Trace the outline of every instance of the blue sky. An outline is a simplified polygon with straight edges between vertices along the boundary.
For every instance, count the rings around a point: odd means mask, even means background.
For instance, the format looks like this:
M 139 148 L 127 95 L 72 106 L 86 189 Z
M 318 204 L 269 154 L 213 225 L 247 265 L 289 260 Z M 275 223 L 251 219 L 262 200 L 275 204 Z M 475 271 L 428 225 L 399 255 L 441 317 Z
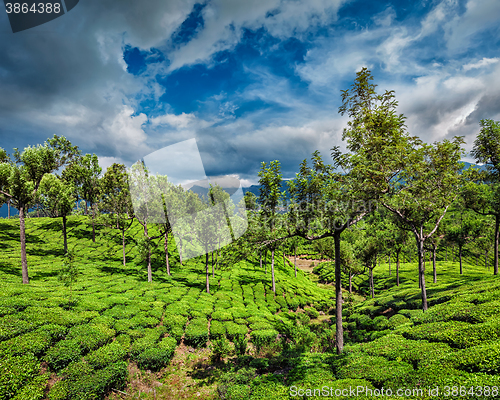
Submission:
M 332 146 L 343 145 L 340 137 L 348 119 L 339 115 L 340 90 L 348 88 L 358 70 L 365 66 L 371 70 L 380 91 L 395 90 L 400 112 L 405 114 L 409 131 L 429 143 L 462 134 L 470 151 L 482 117 L 500 120 L 500 1 L 484 0 L 387 1 L 343 0 L 213 0 L 205 1 L 181 0 L 117 1 L 83 0 L 70 13 L 47 24 L 16 34 L 9 32 L 7 16 L 0 12 L 0 146 L 8 151 L 40 143 L 54 134 L 64 135 L 85 152 L 97 154 L 104 169 L 115 161 L 129 165 L 157 149 L 196 137 L 207 175 L 234 174 L 246 186 L 257 183 L 260 163 L 277 159 L 281 161 L 284 178 L 293 178 L 300 162 L 319 149 L 326 159 Z

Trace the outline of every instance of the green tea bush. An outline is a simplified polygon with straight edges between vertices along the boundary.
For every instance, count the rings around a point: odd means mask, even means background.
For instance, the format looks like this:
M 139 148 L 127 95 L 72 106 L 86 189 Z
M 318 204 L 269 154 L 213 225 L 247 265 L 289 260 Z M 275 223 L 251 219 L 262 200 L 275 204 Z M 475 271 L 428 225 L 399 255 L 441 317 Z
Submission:
M 252 342 L 259 352 L 262 347 L 263 347 L 271 344 L 275 342 L 277 338 L 278 332 L 273 329 L 268 329 L 264 330 L 256 330 L 251 332 L 251 338 Z
M 210 323 L 210 337 L 214 339 L 217 339 L 226 334 L 226 329 L 224 324 L 220 321 L 216 320 L 212 320 Z
M 23 320 L 13 316 L 6 316 L 1 318 L 0 319 L 0 340 L 4 340 L 9 339 L 20 334 L 30 331 L 34 329 L 42 323 L 34 323 Z
M 167 365 L 172 357 L 177 346 L 177 342 L 175 338 L 171 337 L 165 337 L 154 347 L 149 348 L 145 350 L 140 354 L 136 358 L 138 365 L 141 369 L 148 369 L 153 371 L 157 371 Z
M 115 336 L 115 331 L 112 329 L 104 325 L 78 325 L 71 328 L 68 334 L 67 339 L 73 339 L 78 341 L 83 351 L 87 352 L 88 351 L 93 350 L 105 344 Z
M 408 318 L 401 314 L 396 314 L 389 318 L 389 327 L 392 329 L 396 329 L 403 325 L 408 324 L 411 322 Z
M 39 374 L 40 368 L 40 362 L 31 354 L 27 354 L 20 356 L 7 356 L 0 358 L 0 399 L 12 399 L 16 393 L 31 381 Z
M 37 376 L 27 384 L 23 386 L 21 390 L 19 390 L 13 398 L 13 400 L 41 400 L 45 398 L 45 391 L 50 375 L 48 374 L 45 374 Z
M 138 339 L 133 342 L 130 350 L 130 354 L 133 359 L 135 359 L 142 353 L 147 349 L 155 347 L 160 337 L 164 334 L 166 330 L 162 327 L 158 327 L 156 328 L 150 328 L 144 329 L 144 336 Z
M 65 310 L 59 307 L 43 307 L 33 306 L 25 309 L 25 311 L 19 314 L 20 317 L 27 321 L 37 325 L 41 325 L 49 323 L 60 325 L 68 326 L 87 323 L 92 319 L 100 315 L 95 311 L 79 311 L 81 312 Z
M 88 354 L 85 359 L 90 366 L 95 369 L 100 369 L 105 367 L 110 364 L 123 360 L 127 357 L 128 353 L 128 347 L 116 340 L 115 341 L 100 348 Z
M 175 327 L 179 327 L 184 328 L 188 320 L 187 316 L 179 315 L 180 314 L 175 314 L 167 313 L 169 314 L 165 314 L 163 321 L 164 326 L 168 328 L 170 330 L 174 328 Z
M 208 340 L 208 320 L 199 318 L 191 320 L 186 328 L 185 333 L 184 339 L 185 343 L 194 347 L 205 347 Z
M 210 348 L 212 353 L 211 352 L 211 357 L 212 361 L 218 362 L 228 355 L 230 351 L 230 347 L 229 342 L 225 336 L 221 336 L 220 338 L 213 340 L 212 340 Z
M 233 316 L 229 310 L 218 310 L 212 313 L 212 319 L 218 320 L 221 321 L 228 321 L 233 320 Z
M 378 316 L 373 319 L 373 328 L 377 330 L 385 330 L 389 328 L 390 326 L 388 319 L 384 316 Z
M 58 342 L 52 347 L 48 350 L 45 356 L 45 360 L 52 370 L 58 371 L 65 367 L 72 362 L 80 360 L 83 351 L 81 347 L 81 343 L 79 340 L 71 339 L 67 339 Z
M 483 372 L 491 374 L 500 374 L 500 343 L 493 343 L 489 344 L 484 344 L 460 350 L 450 355 L 445 359 L 443 361 L 448 365 L 450 365 L 454 368 L 470 372 Z
M 313 307 L 306 307 L 304 310 L 307 315 L 312 319 L 315 319 L 319 317 L 319 312 Z
M 248 328 L 244 325 L 239 325 L 231 321 L 225 321 L 224 325 L 226 329 L 228 338 L 232 340 L 238 336 L 245 336 L 248 332 Z
M 235 351 L 236 355 L 241 356 L 245 355 L 247 350 L 248 342 L 248 341 L 244 335 L 239 335 L 234 337 L 233 342 L 235 347 Z
M 402 382 L 407 374 L 413 373 L 413 368 L 409 363 L 394 361 L 389 361 L 383 357 L 376 356 L 372 356 L 358 352 L 348 354 L 337 362 L 337 369 L 336 376 L 340 379 L 355 379 L 362 377 L 372 382 L 377 387 L 382 386 L 388 382 L 395 384 Z

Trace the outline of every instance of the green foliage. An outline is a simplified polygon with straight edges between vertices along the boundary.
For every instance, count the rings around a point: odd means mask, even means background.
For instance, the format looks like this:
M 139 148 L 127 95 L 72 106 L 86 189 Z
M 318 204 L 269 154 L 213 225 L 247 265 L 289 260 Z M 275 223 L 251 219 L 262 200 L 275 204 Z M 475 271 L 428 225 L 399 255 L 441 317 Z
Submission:
M 278 333 L 275 329 L 265 329 L 263 330 L 256 330 L 251 332 L 251 338 L 252 342 L 258 351 L 264 347 L 270 345 L 276 341 Z
M 51 369 L 56 371 L 60 370 L 65 367 L 72 362 L 80 360 L 83 351 L 82 350 L 80 340 L 70 339 L 60 341 L 54 346 L 48 350 L 44 358 L 47 363 Z
M 156 371 L 166 366 L 172 357 L 177 346 L 177 340 L 172 337 L 164 337 L 155 347 L 148 348 L 138 355 L 136 359 L 137 359 L 138 366 L 142 369 L 148 369 L 154 371 Z
M 205 347 L 208 340 L 208 320 L 199 318 L 191 320 L 186 328 L 185 333 L 185 343 L 194 347 Z
M 111 343 L 101 347 L 85 356 L 85 360 L 92 368 L 97 369 L 103 368 L 110 364 L 115 363 L 119 361 L 124 360 L 128 354 L 128 346 L 127 342 L 121 344 L 121 341 L 116 340 Z
M 218 339 L 216 339 L 212 340 L 211 349 L 211 360 L 217 362 L 221 360 L 229 354 L 230 350 L 229 342 L 225 336 L 223 336 Z
M 7 400 L 14 398 L 17 391 L 21 389 L 38 375 L 40 368 L 40 363 L 31 353 L 26 355 L 18 356 L 8 356 L 0 358 L 0 398 Z

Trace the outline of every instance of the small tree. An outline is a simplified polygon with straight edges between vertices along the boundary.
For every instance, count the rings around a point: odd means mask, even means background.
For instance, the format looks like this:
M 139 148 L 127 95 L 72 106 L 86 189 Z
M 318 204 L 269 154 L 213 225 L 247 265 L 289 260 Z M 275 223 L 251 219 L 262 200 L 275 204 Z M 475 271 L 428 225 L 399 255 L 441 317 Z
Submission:
M 72 298 L 72 290 L 74 283 L 76 283 L 80 274 L 81 274 L 79 269 L 75 263 L 75 257 L 74 250 L 69 250 L 64 257 L 63 266 L 60 272 L 58 277 L 64 284 L 66 286 L 70 288 L 70 293 L 69 300 L 71 304 Z

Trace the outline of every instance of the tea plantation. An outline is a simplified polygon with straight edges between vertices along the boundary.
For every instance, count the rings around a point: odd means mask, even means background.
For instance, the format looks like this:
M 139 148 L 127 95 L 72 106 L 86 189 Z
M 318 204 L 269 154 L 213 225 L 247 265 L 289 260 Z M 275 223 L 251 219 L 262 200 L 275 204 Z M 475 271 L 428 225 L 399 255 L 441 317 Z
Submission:
M 61 227 L 58 219 L 32 218 L 27 220 L 27 242 L 30 284 L 22 286 L 19 247 L 19 221 L 0 219 L 0 278 L 3 286 L 0 295 L 0 399 L 33 400 L 156 398 L 259 399 L 280 399 L 320 397 L 319 389 L 327 387 L 329 395 L 336 398 L 352 398 L 349 388 L 358 390 L 356 399 L 372 398 L 383 389 L 392 391 L 392 399 L 500 398 L 500 280 L 482 268 L 465 263 L 464 275 L 458 275 L 456 262 L 438 262 L 438 283 L 432 284 L 432 267 L 427 272 L 429 311 L 422 313 L 415 263 L 401 264 L 401 285 L 396 287 L 394 272 L 390 275 L 386 263 L 375 269 L 375 298 L 366 300 L 359 295 L 367 292 L 367 276 L 357 276 L 354 287 L 359 292 L 354 298 L 344 293 L 344 327 L 347 346 L 341 356 L 335 354 L 334 342 L 335 332 L 333 287 L 316 283 L 309 274 L 299 270 L 295 278 L 293 265 L 276 256 L 276 296 L 272 293 L 268 259 L 267 274 L 256 253 L 225 270 L 215 268 L 215 276 L 210 278 L 210 294 L 205 292 L 204 258 L 190 260 L 181 265 L 173 240 L 169 249 L 172 275 L 166 275 L 164 255 L 159 251 L 154 256 L 152 284 L 147 282 L 145 265 L 132 240 L 141 227 L 134 225 L 127 234 L 127 267 L 122 266 L 121 237 L 111 230 L 99 229 L 95 244 L 86 217 L 71 216 L 68 222 L 68 238 L 80 275 L 71 289 L 58 279 L 63 262 Z M 188 388 L 181 380 L 188 377 L 191 383 Z

